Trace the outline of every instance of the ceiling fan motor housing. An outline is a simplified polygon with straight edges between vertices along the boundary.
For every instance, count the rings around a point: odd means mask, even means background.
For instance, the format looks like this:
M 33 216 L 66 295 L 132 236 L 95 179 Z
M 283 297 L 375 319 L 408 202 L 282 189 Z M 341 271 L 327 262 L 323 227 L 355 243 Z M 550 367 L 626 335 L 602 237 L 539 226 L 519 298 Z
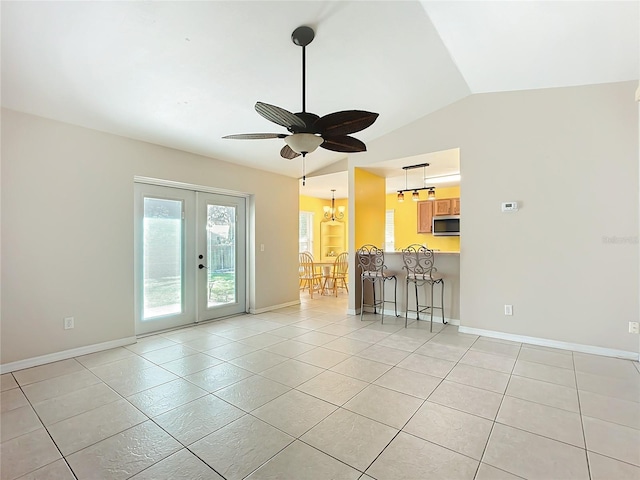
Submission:
M 298 112 L 293 114 L 302 120 L 303 120 L 306 125 L 304 128 L 293 125 L 288 129 L 293 133 L 311 133 L 318 134 L 322 133 L 319 128 L 315 127 L 315 123 L 320 117 L 314 113 L 306 112 Z

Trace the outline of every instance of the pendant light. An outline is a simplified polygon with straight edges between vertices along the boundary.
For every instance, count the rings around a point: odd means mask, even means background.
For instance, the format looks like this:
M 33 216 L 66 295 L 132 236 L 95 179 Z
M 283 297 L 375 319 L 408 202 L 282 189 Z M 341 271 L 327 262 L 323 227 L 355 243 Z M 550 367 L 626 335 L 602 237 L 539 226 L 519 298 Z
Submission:
M 435 187 L 433 186 L 407 189 L 407 171 L 411 169 L 423 168 L 423 178 L 425 178 L 425 170 L 429 163 L 420 164 L 401 167 L 405 170 L 405 189 L 399 190 L 398 189 L 397 200 L 400 203 L 404 201 L 404 192 L 412 192 L 412 201 L 418 202 L 420 199 L 419 191 L 424 190 L 428 190 L 428 200 L 435 200 Z

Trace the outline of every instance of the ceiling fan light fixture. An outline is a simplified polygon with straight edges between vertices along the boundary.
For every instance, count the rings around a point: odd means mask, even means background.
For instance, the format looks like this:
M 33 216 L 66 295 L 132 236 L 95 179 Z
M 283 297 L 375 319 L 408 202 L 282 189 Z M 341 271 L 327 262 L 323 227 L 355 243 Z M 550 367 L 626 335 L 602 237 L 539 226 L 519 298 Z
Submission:
M 286 137 L 284 139 L 288 146 L 295 152 L 301 154 L 307 154 L 316 150 L 324 141 L 322 137 L 309 133 L 296 133 Z

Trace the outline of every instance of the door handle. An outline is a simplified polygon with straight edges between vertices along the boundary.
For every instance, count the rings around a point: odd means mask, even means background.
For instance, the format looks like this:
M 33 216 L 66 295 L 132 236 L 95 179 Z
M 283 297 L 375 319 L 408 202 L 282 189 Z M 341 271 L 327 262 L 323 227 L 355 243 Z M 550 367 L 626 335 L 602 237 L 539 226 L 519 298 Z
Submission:
M 202 264 L 199 264 L 198 267 L 200 269 L 204 269 L 208 268 L 208 267 Z

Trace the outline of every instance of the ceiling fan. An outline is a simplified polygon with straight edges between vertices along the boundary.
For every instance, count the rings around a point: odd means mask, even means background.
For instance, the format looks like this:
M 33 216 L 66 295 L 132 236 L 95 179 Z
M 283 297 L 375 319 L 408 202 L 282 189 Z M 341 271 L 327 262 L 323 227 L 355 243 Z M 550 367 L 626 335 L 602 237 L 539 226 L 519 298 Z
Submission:
M 227 139 L 264 139 L 279 138 L 284 139 L 286 145 L 281 149 L 280 154 L 283 158 L 292 159 L 315 151 L 318 146 L 332 151 L 352 153 L 366 151 L 365 143 L 349 135 L 367 128 L 373 124 L 378 117 L 377 113 L 359 110 L 348 110 L 331 113 L 321 117 L 313 113 L 306 111 L 306 81 L 305 74 L 306 60 L 305 49 L 311 42 L 315 35 L 314 30 L 307 26 L 300 26 L 294 30 L 291 36 L 294 44 L 302 47 L 302 112 L 292 113 L 280 107 L 261 102 L 256 102 L 255 109 L 261 116 L 270 121 L 286 128 L 291 133 L 257 133 L 229 135 L 222 138 Z M 303 171 L 303 186 L 305 176 Z

